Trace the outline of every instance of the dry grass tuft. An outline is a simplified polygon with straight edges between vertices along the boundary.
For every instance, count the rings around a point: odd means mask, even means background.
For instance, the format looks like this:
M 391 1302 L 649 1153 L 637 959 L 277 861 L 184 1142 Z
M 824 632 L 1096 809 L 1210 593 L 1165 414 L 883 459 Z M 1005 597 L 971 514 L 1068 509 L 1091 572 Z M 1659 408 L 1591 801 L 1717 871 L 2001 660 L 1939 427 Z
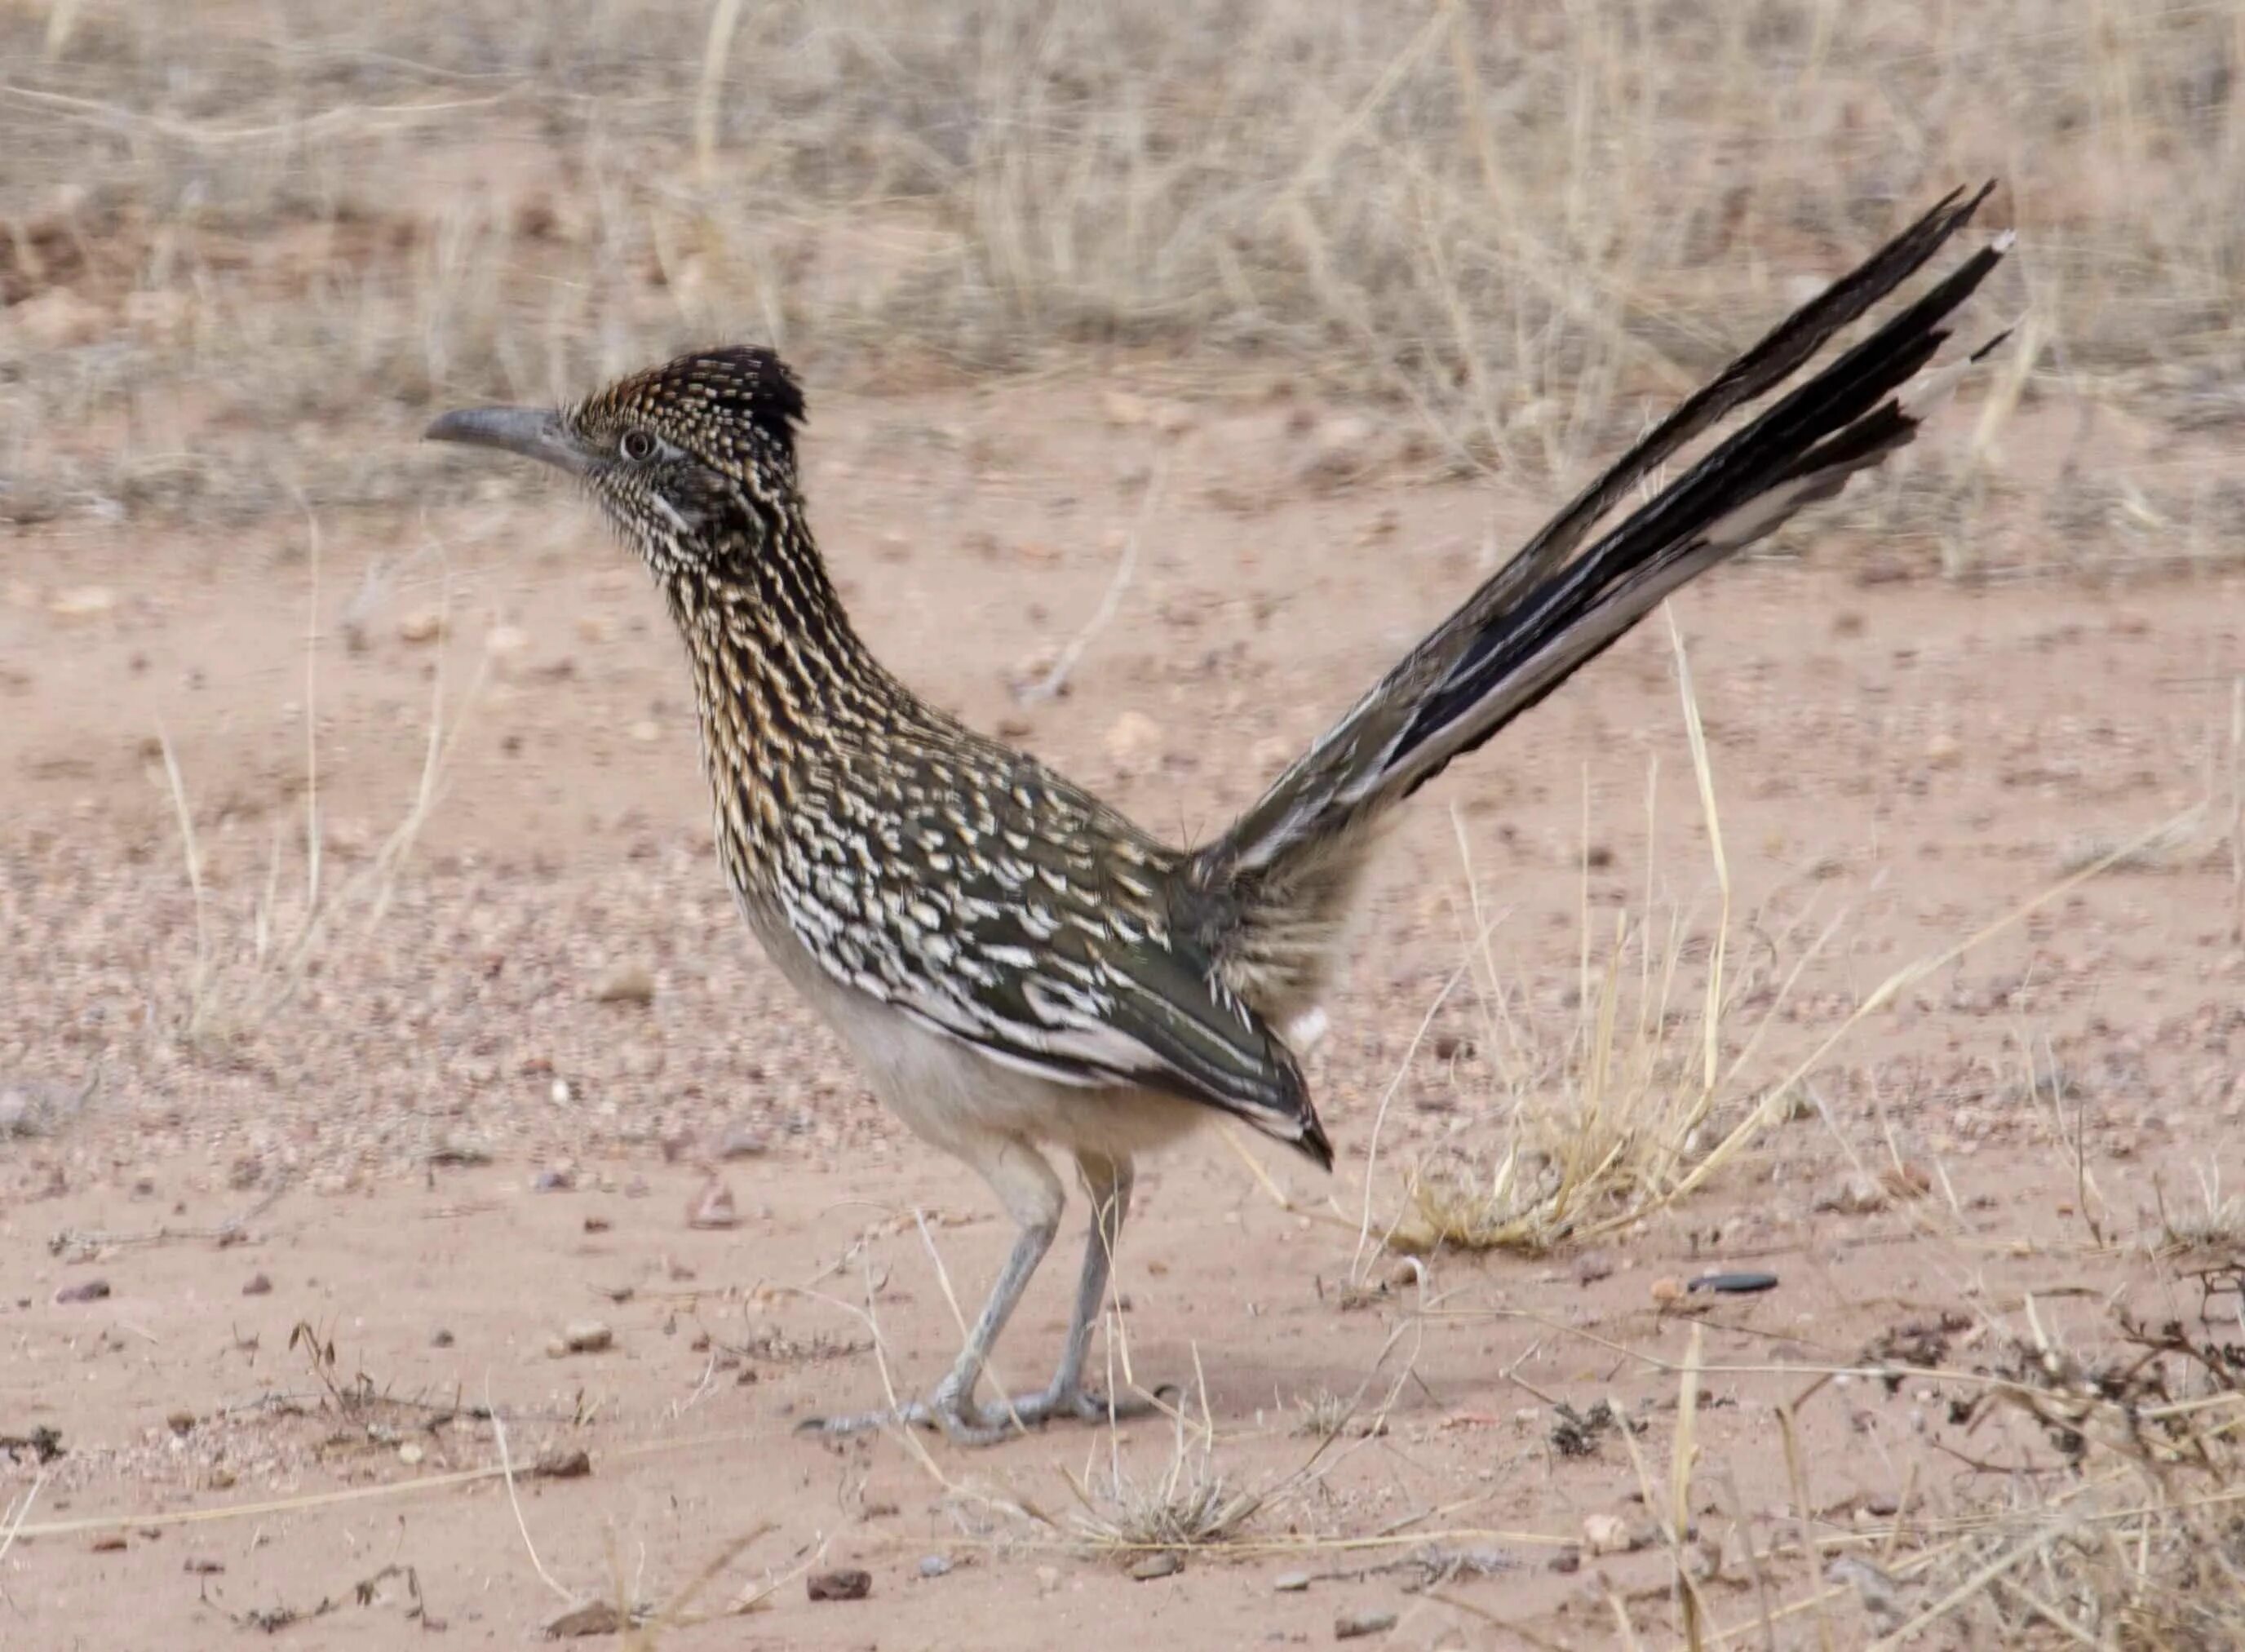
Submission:
M 2213 1252 L 2235 1252 L 2245 1247 L 2245 1197 L 2221 1193 L 2218 1168 L 2201 1173 L 2199 1203 L 2174 1209 L 2160 1201 L 2158 1248 L 2167 1254 L 2201 1254 Z
M 1172 1429 L 1170 1458 L 1157 1473 L 1142 1475 L 1124 1464 L 1118 1431 L 1109 1428 L 1107 1468 L 1102 1475 L 1068 1476 L 1078 1508 L 1068 1524 L 1075 1546 L 1090 1553 L 1120 1558 L 1204 1551 L 1233 1544 L 1256 1516 L 1296 1504 L 1356 1452 L 1387 1435 L 1387 1416 L 1414 1375 L 1419 1328 L 1407 1318 L 1393 1329 L 1357 1391 L 1345 1398 L 1324 1392 L 1303 1403 L 1296 1432 L 1314 1441 L 1306 1458 L 1289 1471 L 1250 1487 L 1217 1467 L 1216 1428 L 1207 1405 L 1204 1377 L 1198 1384 L 1201 1416 L 1197 1422 L 1185 1404 L 1168 1409 Z M 1374 1393 L 1376 1375 L 1400 1348 L 1407 1349 L 1383 1389 Z
M 1610 944 L 1594 949 L 1585 860 L 1580 1011 L 1552 1038 L 1502 989 L 1487 944 L 1496 926 L 1472 908 L 1489 1047 L 1505 1054 L 1504 1091 L 1496 1108 L 1503 1138 L 1493 1149 L 1453 1148 L 1422 1160 L 1410 1174 L 1404 1209 L 1381 1235 L 1390 1248 L 1410 1254 L 1448 1247 L 1536 1251 L 1619 1231 L 1682 1200 L 1742 1158 L 1775 1125 L 1814 1109 L 1806 1082 L 1843 1041 L 1908 989 L 2093 879 L 2139 861 L 2151 846 L 2202 834 L 2212 801 L 2185 810 L 2066 870 L 2066 875 L 1950 946 L 1903 965 L 1862 997 L 1798 1060 L 1762 1084 L 1747 1082 L 1766 1037 L 1804 973 L 1835 936 L 1837 921 L 1826 924 L 1781 969 L 1774 960 L 1734 978 L 1726 973 L 1733 898 L 1706 744 L 1680 637 L 1671 620 L 1688 738 L 1714 866 L 1719 912 L 1705 939 L 1694 940 L 1680 911 L 1657 912 L 1649 896 L 1637 921 L 1618 914 Z M 1751 1001 L 1760 1019 L 1741 1028 L 1740 1007 Z
M 1073 1519 L 1075 1532 L 1089 1550 L 1120 1553 L 1187 1551 L 1225 1540 L 1236 1534 L 1264 1502 L 1263 1495 L 1238 1487 L 1213 1468 L 1205 1451 L 1180 1451 L 1163 1473 L 1139 1479 L 1124 1470 L 1087 1489 L 1082 1506 Z
M 1335 1438 L 1348 1426 L 1356 1411 L 1356 1400 L 1324 1389 L 1297 1400 L 1294 1434 L 1322 1441 Z
M 1407 1209 L 1388 1234 L 1389 1247 L 1414 1253 L 1441 1247 L 1534 1250 L 1624 1226 L 1672 1201 L 1743 1152 L 1785 1112 L 1780 1090 L 1757 1097 L 1741 1085 L 1740 1072 L 1760 1037 L 1730 1025 L 1741 983 L 1727 975 L 1732 894 L 1710 761 L 1680 636 L 1672 628 L 1692 755 L 1714 864 L 1719 904 L 1711 933 L 1694 937 L 1682 911 L 1656 909 L 1649 896 L 1638 914 L 1618 914 L 1610 937 L 1595 936 L 1589 914 L 1587 861 L 1582 922 L 1582 1009 L 1554 1038 L 1512 1003 L 1488 943 L 1493 927 L 1473 913 L 1482 951 L 1474 961 L 1486 1023 L 1484 1046 L 1504 1055 L 1503 1139 L 1495 1149 L 1451 1148 L 1419 1164 L 1409 1177 Z M 1657 829 L 1657 788 L 1649 788 L 1648 813 Z
M 1079 1506 L 1069 1523 L 1077 1543 L 1089 1552 L 1116 1556 L 1177 1553 L 1224 1542 L 1237 1535 L 1251 1517 L 1309 1472 L 1311 1464 L 1272 1488 L 1244 1488 L 1216 1466 L 1216 1438 L 1203 1380 L 1201 1386 L 1202 1417 L 1196 1424 L 1185 1404 L 1170 1409 L 1171 1451 L 1161 1472 L 1143 1477 L 1124 1464 L 1117 1431 L 1108 1430 L 1109 1459 L 1104 1474 L 1067 1477 Z

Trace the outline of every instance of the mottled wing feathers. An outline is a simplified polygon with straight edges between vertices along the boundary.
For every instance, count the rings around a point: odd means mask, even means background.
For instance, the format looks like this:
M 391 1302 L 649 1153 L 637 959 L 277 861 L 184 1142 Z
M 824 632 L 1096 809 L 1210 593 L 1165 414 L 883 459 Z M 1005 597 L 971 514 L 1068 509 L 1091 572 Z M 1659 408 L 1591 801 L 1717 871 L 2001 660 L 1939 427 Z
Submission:
M 777 880 L 775 895 L 807 948 L 835 977 L 999 1063 L 1075 1087 L 1139 1087 L 1218 1107 L 1330 1165 L 1331 1152 L 1293 1057 L 1261 1016 L 1215 979 L 1210 960 L 1170 923 L 1176 857 L 1041 765 L 992 744 L 959 745 L 963 731 L 922 744 L 900 729 L 877 765 L 838 749 L 799 776 L 790 874 Z

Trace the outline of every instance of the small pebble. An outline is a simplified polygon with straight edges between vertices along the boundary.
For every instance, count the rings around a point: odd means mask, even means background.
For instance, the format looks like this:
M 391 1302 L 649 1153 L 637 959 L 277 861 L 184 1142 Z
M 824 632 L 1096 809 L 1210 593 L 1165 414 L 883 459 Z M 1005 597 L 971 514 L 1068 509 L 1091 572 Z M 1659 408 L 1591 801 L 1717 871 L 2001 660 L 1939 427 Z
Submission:
M 58 1304 L 83 1303 L 104 1300 L 111 1295 L 111 1288 L 105 1279 L 94 1278 L 59 1288 L 52 1299 Z
M 655 984 L 652 973 L 642 966 L 633 964 L 617 967 L 603 977 L 595 989 L 596 1001 L 606 1003 L 621 1003 L 642 1006 L 651 1003 L 655 992 Z
M 612 1329 L 603 1322 L 589 1320 L 570 1323 L 560 1336 L 549 1343 L 548 1354 L 553 1357 L 602 1351 L 613 1347 L 614 1336 Z
M 1297 1570 L 1281 1574 L 1273 1581 L 1274 1591 L 1285 1593 L 1304 1592 L 1310 1587 L 1312 1577 L 1309 1572 Z
M 417 1442 L 407 1441 L 399 1445 L 397 1454 L 400 1462 L 407 1466 L 417 1466 L 424 1459 L 424 1448 Z
M 933 1579 L 946 1575 L 953 1567 L 953 1563 L 948 1557 L 939 1554 L 929 1554 L 922 1557 L 918 1563 L 919 1574 L 925 1579 Z
M 736 1127 L 727 1132 L 722 1140 L 719 1150 L 720 1159 L 729 1160 L 763 1156 L 770 1151 L 769 1139 L 760 1132 L 745 1127 Z
M 1780 1281 L 1774 1274 L 1754 1272 L 1706 1274 L 1692 1280 L 1688 1288 L 1692 1292 L 1706 1291 L 1722 1294 L 1751 1294 L 1768 1291 L 1776 1288 Z
M 397 622 L 397 632 L 400 639 L 410 643 L 425 643 L 439 639 L 445 629 L 443 615 L 435 608 L 424 608 L 408 613 Z
M 1334 1639 L 1346 1640 L 1381 1634 L 1393 1628 L 1398 1621 L 1397 1613 L 1387 1609 L 1373 1609 L 1342 1614 L 1336 1617 L 1334 1627 Z
M 545 1624 L 544 1633 L 550 1639 L 580 1638 L 618 1635 L 623 1627 L 621 1616 L 614 1606 L 606 1601 L 594 1601 L 565 1612 Z
M 191 1411 L 175 1410 L 168 1414 L 166 1420 L 167 1425 L 174 1434 L 184 1435 L 192 1431 L 197 1420 Z
M 721 1179 L 713 1177 L 702 1188 L 689 1205 L 687 1218 L 688 1227 L 699 1229 L 729 1229 L 739 1226 L 737 1209 L 731 1190 Z
M 811 1574 L 807 1581 L 808 1596 L 813 1601 L 842 1601 L 863 1600 L 871 1594 L 872 1580 L 870 1573 L 859 1568 L 841 1568 Z
M 433 1333 L 431 1345 L 440 1349 L 454 1346 L 455 1339 L 453 1334 L 447 1329 L 440 1328 Z
M 1611 1513 L 1597 1513 L 1585 1516 L 1583 1521 L 1584 1547 L 1591 1554 L 1605 1554 L 1624 1552 L 1631 1547 L 1631 1536 L 1627 1525 L 1622 1519 Z
M 533 1477 L 547 1479 L 573 1479 L 586 1477 L 591 1473 L 592 1468 L 588 1452 L 582 1447 L 551 1447 L 539 1455 L 532 1470 Z
M 274 1287 L 268 1276 L 261 1272 L 253 1275 L 241 1288 L 241 1295 L 254 1296 L 270 1294 Z
M 1883 1210 L 1889 1201 L 1887 1193 L 1874 1178 L 1862 1174 L 1851 1174 L 1843 1180 L 1837 1188 L 1819 1197 L 1814 1205 L 1817 1211 L 1833 1211 L 1850 1214 L 1866 1214 Z
M 1182 1560 L 1173 1552 L 1165 1551 L 1142 1557 L 1129 1568 L 1129 1575 L 1133 1581 L 1152 1581 L 1173 1575 L 1182 1569 Z
M 49 601 L 49 612 L 58 618 L 74 620 L 97 617 L 112 612 L 117 606 L 116 593 L 109 588 L 99 586 L 84 586 L 59 591 Z
M 1162 726 L 1142 712 L 1129 710 L 1118 717 L 1106 733 L 1103 743 L 1108 757 L 1125 774 L 1142 773 L 1155 765 L 1161 757 L 1164 738 Z

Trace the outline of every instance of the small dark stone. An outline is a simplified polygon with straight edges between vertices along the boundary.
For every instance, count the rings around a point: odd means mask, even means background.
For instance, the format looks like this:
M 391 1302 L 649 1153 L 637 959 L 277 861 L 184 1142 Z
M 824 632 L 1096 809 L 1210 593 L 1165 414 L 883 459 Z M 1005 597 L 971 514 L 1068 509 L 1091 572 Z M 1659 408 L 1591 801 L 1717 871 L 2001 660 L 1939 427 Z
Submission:
M 454 1335 L 448 1329 L 439 1328 L 433 1335 L 431 1340 L 432 1346 L 441 1349 L 453 1347 L 455 1341 Z
M 62 1288 L 56 1292 L 54 1300 L 57 1304 L 85 1303 L 106 1299 L 112 1295 L 111 1288 L 105 1279 L 95 1278 Z
M 807 1581 L 808 1596 L 813 1601 L 843 1601 L 865 1599 L 871 1593 L 872 1581 L 870 1572 L 857 1568 L 840 1568 L 811 1574 Z
M 737 1127 L 727 1132 L 720 1145 L 719 1156 L 727 1160 L 761 1157 L 770 1151 L 769 1139 L 761 1132 L 747 1127 Z
M 273 1283 L 266 1275 L 260 1273 L 252 1276 L 241 1288 L 241 1294 L 246 1296 L 254 1296 L 270 1294 L 273 1289 Z
M 1691 1281 L 1687 1288 L 1694 1292 L 1707 1291 L 1723 1294 L 1752 1294 L 1767 1291 L 1777 1287 L 1780 1282 L 1779 1277 L 1774 1274 L 1757 1272 L 1737 1272 L 1704 1275 Z
M 614 1605 L 605 1601 L 594 1601 L 564 1613 L 546 1623 L 545 1633 L 549 1639 L 582 1638 L 617 1635 L 624 1626 L 621 1615 Z
M 1129 1575 L 1134 1581 L 1152 1581 L 1173 1575 L 1182 1569 L 1182 1559 L 1173 1552 L 1164 1551 L 1143 1557 L 1129 1567 Z
M 1334 1639 L 1340 1640 L 1360 1638 L 1384 1633 L 1393 1628 L 1398 1621 L 1398 1615 L 1393 1610 L 1376 1609 L 1340 1614 L 1334 1621 Z
M 1557 1574 L 1570 1574 L 1579 1572 L 1583 1557 L 1579 1549 L 1570 1546 L 1557 1552 L 1546 1561 L 1546 1569 Z

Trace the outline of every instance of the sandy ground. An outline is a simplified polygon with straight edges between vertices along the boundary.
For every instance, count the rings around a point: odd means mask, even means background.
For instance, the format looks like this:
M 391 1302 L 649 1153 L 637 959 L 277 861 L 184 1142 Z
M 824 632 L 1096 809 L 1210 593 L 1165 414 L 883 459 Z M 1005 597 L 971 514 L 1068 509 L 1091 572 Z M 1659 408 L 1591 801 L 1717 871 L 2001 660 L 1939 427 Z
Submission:
M 524 1643 L 580 1601 L 695 1602 L 659 1636 L 676 1648 L 1326 1644 L 1361 1613 L 1390 1646 L 1601 1645 L 1675 1642 L 1674 1556 L 1657 1540 L 1688 1350 L 1699 1349 L 1692 1552 L 1721 1628 L 1774 1621 L 1774 1645 L 1859 1644 L 1884 1621 L 1773 1544 L 1979 1506 L 2051 1459 L 2037 1429 L 1970 1414 L 1969 1384 L 1817 1378 L 1876 1345 L 1955 1370 L 2010 1370 L 2029 1335 L 2102 1348 L 2122 1302 L 2194 1317 L 2202 1302 L 2136 1242 L 2236 1163 L 2245 973 L 2228 817 L 2245 581 L 1945 585 L 1850 517 L 1811 537 L 1813 554 L 1728 568 L 1676 603 L 1713 748 L 1742 985 L 1735 1044 L 1776 1006 L 1742 1095 L 1786 1072 L 1893 971 L 2005 916 L 2100 851 L 2212 799 L 2215 808 L 1908 989 L 1819 1063 L 1809 1108 L 1704 1193 L 1610 1241 L 1540 1256 L 1436 1254 L 1416 1274 L 1376 1244 L 1414 1163 L 1498 1139 L 1496 1023 L 1457 971 L 1477 885 L 1500 980 L 1539 1026 L 1575 1016 L 1584 921 L 1672 904 L 1704 955 L 1714 889 L 1665 628 L 1652 624 L 1427 797 L 1398 839 L 1313 1081 L 1343 1162 L 1333 1179 L 1254 1146 L 1267 1187 L 1217 1133 L 1143 1175 L 1119 1269 L 1124 1307 L 1094 1358 L 1185 1391 L 1195 1426 L 1056 1427 L 980 1453 L 879 1435 L 836 1445 L 793 1432 L 801 1417 L 930 1384 L 1008 1241 L 984 1190 L 888 1121 L 739 929 L 711 864 L 684 675 L 644 581 L 564 492 L 505 482 L 468 506 L 153 540 L 69 520 L 20 532 L 0 565 L 0 1494 L 37 1497 L 0 1560 L 0 1643 L 36 1649 Z M 1286 405 L 1150 415 L 1094 384 L 972 398 L 815 403 L 808 474 L 816 518 L 870 636 L 913 683 L 1184 837 L 1217 825 L 1538 518 L 1526 490 L 1420 484 L 1406 463 L 1338 486 Z M 1263 1500 L 1227 1544 L 1157 1563 L 1098 1540 L 1099 1524 L 1202 1479 Z M 1057 1249 L 1000 1353 L 1015 1384 L 1041 1380 L 1074 1265 Z M 1059 699 L 1026 705 L 1013 690 L 1094 612 L 1134 532 L 1137 569 Z M 1766 1295 L 1714 1298 L 1663 1288 L 1714 1267 L 1774 1272 Z M 195 827 L 200 909 L 184 858 L 166 750 Z M 868 1599 L 815 1600 L 810 1576 L 863 1570 Z M 595 1320 L 608 1344 L 557 1356 L 554 1340 Z M 1640 1429 L 1566 1425 L 1607 1400 Z M 416 813 L 434 729 L 441 780 Z M 316 903 L 302 823 L 320 819 Z

